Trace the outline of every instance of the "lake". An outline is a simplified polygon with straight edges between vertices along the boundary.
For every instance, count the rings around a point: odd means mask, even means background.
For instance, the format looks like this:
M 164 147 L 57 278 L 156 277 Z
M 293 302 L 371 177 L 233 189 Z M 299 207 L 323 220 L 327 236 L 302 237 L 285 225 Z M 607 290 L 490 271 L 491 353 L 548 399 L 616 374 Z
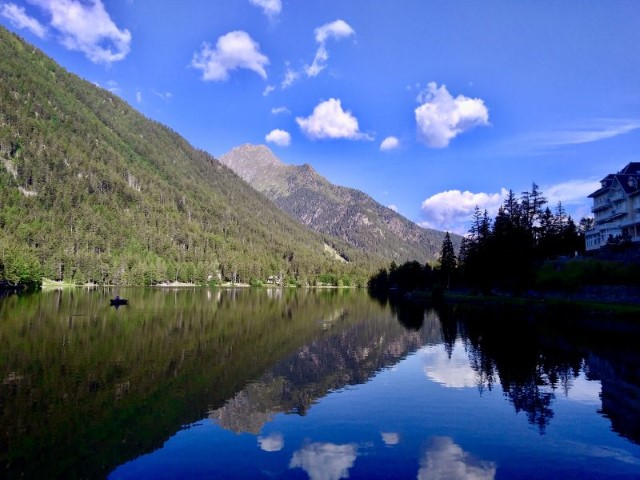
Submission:
M 162 479 L 185 478 L 285 478 L 322 480 L 388 478 L 449 479 L 640 478 L 640 336 L 637 326 L 566 307 L 553 309 L 496 308 L 450 305 L 436 308 L 371 299 L 364 291 L 251 289 L 119 289 L 52 291 L 0 298 L 0 476 L 7 478 L 59 478 Z M 117 294 L 130 300 L 128 306 L 109 307 L 109 299 Z

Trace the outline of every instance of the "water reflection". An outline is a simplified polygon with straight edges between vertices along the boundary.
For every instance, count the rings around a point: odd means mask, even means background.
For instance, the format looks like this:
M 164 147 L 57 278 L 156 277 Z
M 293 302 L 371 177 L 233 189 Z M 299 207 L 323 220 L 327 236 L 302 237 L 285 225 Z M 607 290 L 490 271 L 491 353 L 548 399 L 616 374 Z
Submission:
M 383 441 L 385 445 L 390 446 L 397 445 L 400 441 L 400 437 L 398 433 L 394 432 L 382 432 L 381 435 Z
M 423 316 L 426 322 L 423 329 L 408 331 L 396 322 L 390 322 L 388 316 L 379 313 L 346 325 L 347 311 L 343 309 L 324 317 L 319 323 L 324 332 L 329 325 L 341 322 L 343 327 L 307 343 L 277 362 L 259 378 L 253 381 L 222 406 L 209 412 L 209 417 L 224 428 L 237 433 L 244 432 L 258 434 L 276 413 L 286 412 L 304 415 L 316 401 L 331 392 L 353 385 L 365 383 L 378 371 L 394 364 L 423 345 L 440 342 L 442 337 L 437 316 L 432 312 Z
M 349 477 L 349 469 L 353 467 L 357 454 L 357 446 L 352 444 L 340 445 L 329 443 L 311 443 L 303 447 L 295 452 L 289 464 L 290 468 L 302 468 L 308 475 L 311 480 L 336 480 Z
M 461 339 L 459 339 L 449 348 L 443 349 L 441 345 L 434 346 L 430 346 L 421 350 L 420 354 L 423 358 L 425 364 L 424 371 L 425 375 L 433 381 L 450 388 L 465 388 L 481 386 L 483 382 L 481 374 L 472 368 L 469 362 L 468 354 Z
M 258 443 L 261 449 L 266 452 L 276 452 L 281 450 L 284 446 L 284 439 L 282 434 L 276 433 L 272 433 L 265 437 L 259 436 L 258 439 Z
M 449 437 L 435 437 L 431 439 L 430 444 L 420 462 L 420 468 L 417 478 L 421 480 L 445 479 L 450 480 L 491 480 L 495 478 L 497 465 L 493 462 L 479 460 L 467 452 L 466 452 Z
M 298 475 L 303 471 L 311 478 L 332 479 L 369 471 L 368 477 L 493 478 L 506 461 L 497 450 L 485 450 L 481 435 L 503 427 L 484 420 L 479 401 L 495 393 L 511 416 L 496 415 L 494 421 L 523 413 L 509 422 L 533 426 L 537 439 L 554 425 L 558 404 L 565 400 L 592 407 L 591 417 L 604 416 L 614 431 L 636 443 L 640 441 L 640 380 L 636 330 L 625 327 L 622 334 L 598 328 L 603 322 L 578 322 L 573 313 L 544 311 L 542 315 L 522 310 L 442 306 L 437 308 L 389 300 L 376 302 L 357 292 L 266 290 L 135 290 L 126 292 L 130 307 L 116 311 L 107 305 L 112 292 L 100 290 L 54 292 L 24 297 L 14 296 L 0 301 L 0 414 L 0 461 L 8 477 L 103 477 L 120 465 L 139 456 L 139 460 L 113 471 L 114 478 L 137 478 L 144 464 L 166 465 L 174 434 L 192 453 L 202 447 L 202 458 L 170 457 L 176 470 L 151 470 L 159 479 L 183 474 L 187 464 L 201 463 L 200 476 L 223 474 L 217 468 L 239 469 L 237 454 L 246 464 L 236 478 L 250 477 L 254 464 L 276 476 Z M 638 457 L 624 448 L 578 441 L 565 444 L 587 458 L 607 458 L 636 467 Z M 342 430 L 331 424 L 339 416 Z M 417 375 L 406 370 L 415 363 Z M 479 421 L 485 431 L 475 432 Z

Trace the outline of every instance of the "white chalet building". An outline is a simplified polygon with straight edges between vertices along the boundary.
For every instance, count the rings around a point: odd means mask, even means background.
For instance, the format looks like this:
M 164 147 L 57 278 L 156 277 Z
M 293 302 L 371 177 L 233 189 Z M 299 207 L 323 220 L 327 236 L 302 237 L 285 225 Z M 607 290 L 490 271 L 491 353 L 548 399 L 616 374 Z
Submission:
M 640 242 L 640 162 L 631 162 L 616 174 L 610 174 L 601 180 L 601 188 L 589 195 L 593 200 L 594 228 L 585 233 L 586 251 L 593 251 L 605 245 L 610 237 L 628 236 L 632 242 Z

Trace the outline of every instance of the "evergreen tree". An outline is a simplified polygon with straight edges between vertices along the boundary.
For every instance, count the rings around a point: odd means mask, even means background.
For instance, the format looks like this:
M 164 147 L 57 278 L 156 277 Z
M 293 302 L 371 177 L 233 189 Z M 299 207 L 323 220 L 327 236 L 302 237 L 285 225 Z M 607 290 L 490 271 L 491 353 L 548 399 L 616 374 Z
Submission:
M 442 245 L 440 257 L 440 263 L 439 270 L 441 279 L 448 290 L 451 284 L 451 279 L 456 270 L 457 262 L 453 244 L 450 237 L 449 232 L 446 232 Z

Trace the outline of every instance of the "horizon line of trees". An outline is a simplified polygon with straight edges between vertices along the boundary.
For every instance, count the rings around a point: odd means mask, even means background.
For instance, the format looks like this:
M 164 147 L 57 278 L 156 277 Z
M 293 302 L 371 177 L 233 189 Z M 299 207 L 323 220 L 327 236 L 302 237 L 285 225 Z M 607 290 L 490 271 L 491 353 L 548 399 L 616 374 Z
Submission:
M 494 288 L 520 293 L 532 287 L 535 279 L 535 267 L 550 259 L 574 256 L 585 252 L 584 235 L 593 225 L 593 219 L 583 218 L 577 226 L 560 201 L 553 212 L 548 206 L 548 202 L 537 184 L 533 183 L 530 191 L 524 191 L 518 199 L 511 189 L 493 220 L 486 210 L 482 211 L 476 205 L 469 231 L 463 239 L 457 256 L 448 231 L 443 241 L 439 264 L 434 268 L 428 265 L 421 266 L 412 261 L 400 266 L 392 264 L 389 270 L 383 268 L 368 281 L 369 290 L 376 291 L 396 288 L 405 291 L 423 288 L 462 286 L 487 294 Z

